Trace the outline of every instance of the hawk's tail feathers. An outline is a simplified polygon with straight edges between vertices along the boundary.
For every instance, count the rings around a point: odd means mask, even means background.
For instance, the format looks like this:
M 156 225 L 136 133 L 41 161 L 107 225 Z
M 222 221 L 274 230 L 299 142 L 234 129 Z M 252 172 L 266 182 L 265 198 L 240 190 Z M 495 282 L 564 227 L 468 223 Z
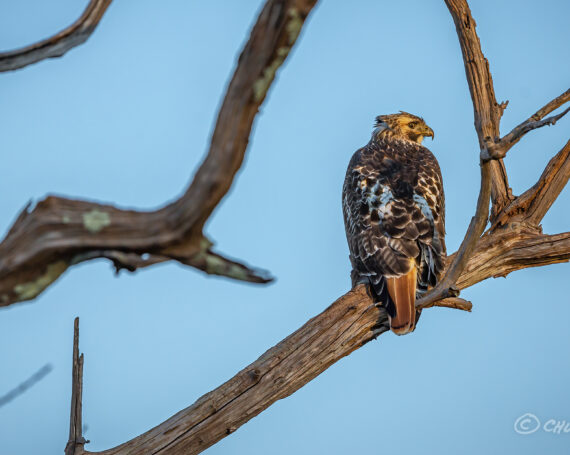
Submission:
M 398 335 L 403 335 L 411 332 L 415 329 L 416 317 L 415 303 L 416 291 L 417 272 L 416 267 L 412 267 L 409 273 L 393 278 L 386 278 L 387 289 L 395 308 L 395 314 L 390 320 L 391 330 Z

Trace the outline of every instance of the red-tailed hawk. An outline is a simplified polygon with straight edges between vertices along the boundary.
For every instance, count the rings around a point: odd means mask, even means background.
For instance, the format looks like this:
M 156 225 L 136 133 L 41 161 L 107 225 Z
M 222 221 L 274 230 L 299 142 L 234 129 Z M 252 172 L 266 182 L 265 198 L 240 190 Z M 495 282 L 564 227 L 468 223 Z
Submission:
M 437 160 L 429 150 L 421 145 L 423 137 L 435 135 L 422 118 L 405 112 L 397 114 L 378 116 L 370 142 L 354 154 L 349 164 L 343 188 L 343 212 L 352 268 L 353 284 L 360 282 L 369 283 L 377 302 L 381 302 L 386 306 L 390 319 L 391 329 L 397 334 L 402 335 L 413 331 L 417 320 L 414 300 L 435 285 L 443 270 L 445 254 L 444 197 L 441 172 Z

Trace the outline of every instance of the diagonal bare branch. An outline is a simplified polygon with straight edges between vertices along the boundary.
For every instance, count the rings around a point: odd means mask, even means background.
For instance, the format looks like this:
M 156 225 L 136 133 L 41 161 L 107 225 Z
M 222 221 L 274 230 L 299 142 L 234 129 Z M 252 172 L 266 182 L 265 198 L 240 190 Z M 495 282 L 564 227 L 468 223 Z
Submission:
M 570 101 L 570 89 L 548 103 L 540 109 L 526 121 L 535 121 L 543 119 L 544 117 L 560 107 L 564 104 Z
M 534 226 L 538 226 L 545 215 L 566 185 L 570 177 L 570 141 L 568 141 L 564 147 L 551 159 L 536 184 L 526 191 L 505 208 L 497 218 L 492 227 L 494 229 L 509 222 L 525 222 Z
M 458 289 L 464 289 L 488 278 L 504 277 L 514 271 L 526 268 L 542 266 L 570 261 L 570 232 L 551 235 L 538 234 L 533 230 L 526 230 L 523 226 L 503 231 L 498 231 L 490 235 L 486 235 L 478 242 L 477 247 L 457 283 Z
M 570 111 L 570 107 L 558 114 L 544 119 L 544 117 L 564 104 L 570 101 L 570 89 L 565 92 L 544 106 L 529 118 L 517 126 L 510 132 L 497 142 L 489 144 L 486 150 L 487 154 L 484 159 L 498 159 L 503 158 L 510 149 L 528 132 L 544 126 L 557 124 L 555 123 Z
M 316 0 L 268 0 L 261 12 L 239 59 L 219 113 L 208 154 L 199 168 L 185 194 L 173 203 L 153 212 L 140 212 L 120 209 L 110 205 L 51 196 L 42 201 L 33 209 L 25 208 L 0 245 L 0 307 L 34 298 L 58 278 L 70 266 L 94 257 L 108 257 L 117 267 L 134 270 L 146 262 L 155 263 L 167 258 L 196 267 L 207 272 L 251 282 L 264 283 L 269 281 L 268 275 L 211 252 L 211 244 L 202 233 L 204 224 L 214 209 L 229 189 L 243 161 L 254 119 L 279 69 L 295 42 Z
M 7 404 L 18 397 L 24 393 L 47 376 L 52 370 L 52 365 L 48 363 L 43 366 L 31 376 L 16 387 L 0 397 L 0 408 Z
M 385 310 L 374 306 L 364 286 L 359 286 L 341 297 L 327 309 L 267 352 L 224 384 L 200 398 L 190 407 L 178 413 L 157 427 L 118 447 L 97 453 L 107 455 L 145 454 L 166 455 L 190 455 L 199 453 L 235 431 L 242 425 L 278 400 L 290 395 L 341 358 L 371 340 L 376 336 L 389 329 Z
M 119 446 L 100 452 L 84 452 L 101 455 L 134 455 L 150 453 L 157 455 L 191 455 L 199 453 L 235 431 L 241 426 L 277 401 L 290 395 L 323 372 L 340 359 L 389 330 L 389 322 L 384 308 L 375 306 L 366 286 L 360 284 L 341 297 L 325 310 L 268 351 L 225 383 L 200 398 L 191 406 L 179 412 L 158 426 Z M 570 260 L 570 233 L 550 236 L 511 230 L 483 237 L 478 243 L 458 281 L 458 287 L 463 289 L 491 277 L 505 275 L 515 270 Z M 449 298 L 435 305 L 470 310 L 471 304 L 461 299 Z
M 531 121 L 527 121 L 513 129 L 510 133 L 507 134 L 501 142 L 503 145 L 501 152 L 497 155 L 494 154 L 495 148 L 491 149 L 492 158 L 495 159 L 500 158 L 505 156 L 507 151 L 521 139 L 528 132 L 541 127 L 546 126 L 555 125 L 557 121 L 569 112 L 570 108 L 568 108 L 560 113 L 542 120 Z
M 0 72 L 16 70 L 49 58 L 55 58 L 63 56 L 69 50 L 84 43 L 91 35 L 99 23 L 110 4 L 113 0 L 91 0 L 78 20 L 70 26 L 53 36 L 44 40 L 23 48 L 7 52 L 0 53 Z

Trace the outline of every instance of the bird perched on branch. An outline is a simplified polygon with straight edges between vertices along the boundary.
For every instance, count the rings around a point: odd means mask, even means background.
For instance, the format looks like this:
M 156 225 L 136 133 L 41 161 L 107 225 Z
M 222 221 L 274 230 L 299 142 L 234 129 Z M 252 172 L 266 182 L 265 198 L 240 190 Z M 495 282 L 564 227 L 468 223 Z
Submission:
M 437 160 L 427 148 L 420 144 L 425 136 L 435 137 L 433 131 L 420 117 L 404 112 L 396 114 L 378 116 L 371 139 L 367 145 L 355 152 L 349 164 L 344 182 L 342 203 L 346 232 L 350 253 L 353 283 L 364 282 L 369 284 L 376 301 L 385 305 L 390 319 L 391 329 L 399 336 L 413 331 L 419 314 L 415 309 L 415 300 L 436 284 L 443 270 L 445 257 L 444 196 L 441 173 Z

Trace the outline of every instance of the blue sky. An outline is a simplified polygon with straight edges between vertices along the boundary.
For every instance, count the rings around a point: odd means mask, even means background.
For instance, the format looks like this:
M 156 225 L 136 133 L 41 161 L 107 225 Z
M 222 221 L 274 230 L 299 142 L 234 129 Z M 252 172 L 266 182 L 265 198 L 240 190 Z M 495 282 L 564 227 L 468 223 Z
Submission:
M 74 268 L 37 300 L 0 310 L 0 396 L 49 362 L 54 370 L 39 384 L 0 410 L 0 454 L 61 454 L 67 440 L 73 317 L 81 317 L 81 348 L 85 354 L 84 417 L 89 450 L 102 450 L 120 444 L 161 422 L 226 380 L 349 289 L 349 264 L 340 204 L 340 192 L 346 166 L 353 152 L 368 141 L 375 115 L 404 110 L 423 116 L 437 135 L 427 144 L 441 162 L 447 201 L 448 251 L 457 249 L 473 212 L 479 184 L 478 149 L 471 104 L 454 26 L 443 2 L 348 2 L 329 0 L 315 8 L 290 58 L 280 71 L 255 125 L 245 163 L 231 191 L 207 224 L 207 232 L 222 252 L 270 270 L 278 279 L 272 286 L 259 287 L 208 276 L 172 263 L 116 277 L 107 261 L 95 261 Z M 406 338 L 387 334 L 345 358 L 289 398 L 281 400 L 206 453 L 297 454 L 366 452 L 377 453 L 567 453 L 570 437 L 541 431 L 524 437 L 513 430 L 515 419 L 528 411 L 543 421 L 553 419 L 570 421 L 570 401 L 568 263 L 516 272 L 506 279 L 488 280 L 462 293 L 475 304 L 472 314 L 436 308 L 425 311 L 417 330 Z M 261 1 L 157 2 L 114 2 L 89 41 L 61 58 L 0 75 L 2 162 L 0 169 L 0 231 L 4 234 L 26 202 L 52 193 L 115 203 L 125 208 L 152 209 L 180 195 L 206 151 L 218 106 L 240 50 L 259 9 Z M 569 2 L 489 1 L 470 2 L 485 54 L 489 58 L 498 100 L 511 100 L 501 126 L 504 133 L 568 87 Z M 86 0 L 0 2 L 0 50 L 9 50 L 51 35 L 79 17 Z M 535 182 L 547 162 L 568 140 L 569 120 L 564 118 L 558 125 L 531 133 L 508 154 L 506 165 L 515 195 Z M 544 232 L 554 233 L 570 230 L 570 191 L 566 188 L 543 221 Z

